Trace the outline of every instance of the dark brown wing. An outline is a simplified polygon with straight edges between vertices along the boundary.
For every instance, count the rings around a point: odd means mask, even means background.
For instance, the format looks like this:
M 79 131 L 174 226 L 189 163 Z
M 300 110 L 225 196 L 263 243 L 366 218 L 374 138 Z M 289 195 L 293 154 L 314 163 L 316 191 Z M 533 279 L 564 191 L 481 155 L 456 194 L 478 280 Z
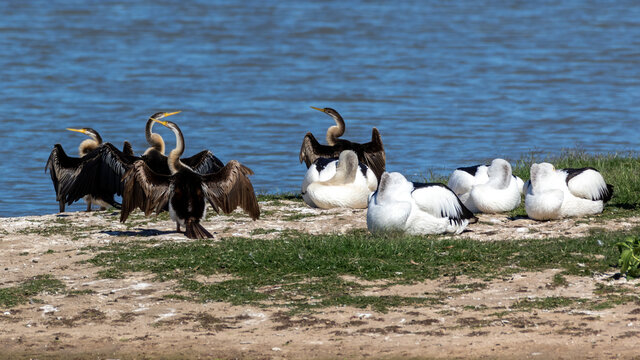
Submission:
M 202 176 L 205 197 L 216 211 L 222 210 L 225 213 L 229 213 L 235 210 L 239 206 L 254 220 L 259 218 L 260 211 L 253 187 L 248 177 L 254 173 L 251 170 L 237 161 L 233 160 L 228 163 L 219 171 L 215 173 Z
M 87 195 L 103 200 L 114 206 L 113 194 L 122 194 L 122 185 L 121 180 L 127 168 L 133 161 L 134 157 L 125 154 L 117 149 L 111 143 L 105 143 L 81 158 L 72 158 L 67 156 L 61 146 L 57 143 L 49 158 L 45 170 L 50 170 L 61 212 L 64 211 L 64 204 L 70 204 Z
M 87 195 L 109 202 L 113 202 L 113 194 L 121 195 L 123 190 L 122 177 L 128 168 L 135 159 L 135 157 L 127 155 L 117 149 L 111 143 L 103 143 L 102 145 L 88 154 L 81 158 L 81 164 L 76 175 L 72 180 L 67 182 L 60 187 L 60 195 L 63 196 L 66 203 L 70 204 Z M 111 205 L 115 205 L 114 201 Z
M 215 156 L 208 150 L 204 150 L 191 157 L 181 159 L 182 162 L 188 166 L 195 172 L 201 174 L 205 174 L 214 173 L 218 171 L 224 167 L 224 164 Z
M 59 203 L 59 211 L 64 213 L 65 207 L 65 197 L 61 195 L 61 187 L 68 187 L 68 184 L 73 182 L 80 170 L 82 158 L 68 157 L 60 144 L 56 144 L 53 149 L 49 157 L 45 166 L 45 172 L 49 170 L 56 194 L 56 199 Z
M 158 174 L 169 175 L 171 174 L 168 165 L 168 157 L 156 150 L 152 150 L 142 155 L 141 158 L 147 165 L 153 171 Z
M 343 147 L 337 146 L 329 146 L 320 144 L 315 138 L 312 133 L 308 132 L 304 137 L 300 152 L 299 158 L 301 163 L 304 161 L 308 169 L 312 165 L 317 158 L 334 158 L 338 157 Z
M 172 177 L 169 175 L 158 174 L 149 168 L 142 159 L 133 163 L 129 170 L 125 173 L 122 180 L 124 184 L 123 198 L 121 212 L 120 221 L 125 222 L 131 212 L 138 208 L 142 210 L 147 215 L 154 211 L 158 213 L 162 211 L 168 203 L 171 189 L 171 181 Z
M 381 176 L 385 172 L 386 164 L 386 157 L 380 134 L 375 126 L 372 131 L 372 141 L 361 145 L 361 151 L 363 152 L 358 154 L 361 161 L 365 163 L 374 173 L 379 181 Z
M 135 156 L 131 143 L 127 142 L 129 141 L 124 141 L 123 149 L 122 151 L 125 155 L 130 156 Z

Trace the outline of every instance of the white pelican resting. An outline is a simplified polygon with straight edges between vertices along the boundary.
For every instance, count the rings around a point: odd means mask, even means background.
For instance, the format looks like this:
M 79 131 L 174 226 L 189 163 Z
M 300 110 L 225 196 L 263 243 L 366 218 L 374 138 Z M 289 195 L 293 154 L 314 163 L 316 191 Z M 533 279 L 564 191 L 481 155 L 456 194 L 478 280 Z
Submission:
M 508 161 L 501 159 L 494 159 L 487 170 L 488 180 L 484 183 L 473 185 L 466 202 L 462 201 L 471 211 L 486 213 L 497 213 L 510 211 L 516 208 L 521 202 L 522 180 L 512 175 L 512 168 Z
M 580 216 L 595 214 L 602 212 L 604 207 L 604 203 L 610 200 L 613 194 L 613 186 L 605 183 L 601 174 L 595 169 L 590 167 L 578 169 L 564 169 L 556 170 L 551 163 L 541 163 L 531 165 L 531 180 L 525 199 L 525 209 L 529 217 L 536 220 L 542 220 L 557 219 L 565 217 Z
M 373 233 L 389 231 L 399 231 L 411 234 L 422 234 L 461 233 L 469 223 L 475 223 L 477 219 L 462 203 L 452 190 L 443 184 L 433 183 L 429 184 L 409 182 L 401 173 L 392 172 L 382 174 L 379 189 L 370 196 L 367 215 L 367 228 Z
M 511 190 L 511 186 L 515 186 L 520 194 L 525 194 L 525 185 L 524 181 L 511 173 L 511 165 L 506 160 L 498 159 L 494 159 L 490 165 L 478 165 L 458 168 L 452 172 L 447 185 L 456 193 L 464 205 L 470 210 L 475 213 L 482 212 L 493 213 L 514 210 L 520 203 L 520 199 L 512 208 L 513 196 Z M 496 160 L 499 160 L 494 168 L 493 184 L 488 187 L 493 187 L 497 186 L 501 189 L 504 184 L 498 184 L 496 178 L 498 178 L 500 173 L 504 174 L 503 170 L 498 170 L 501 163 L 504 169 L 504 162 L 509 166 L 508 172 L 510 178 L 508 182 L 509 191 L 501 192 L 496 195 L 501 196 L 497 199 L 484 198 L 478 191 L 476 194 L 484 210 L 479 209 L 471 198 L 471 190 L 475 186 L 489 183 L 489 168 L 493 165 Z M 502 210 L 505 208 L 510 208 L 507 210 Z M 508 180 L 502 178 L 505 182 Z M 490 199 L 489 203 L 485 202 Z
M 476 166 L 464 167 L 460 167 L 453 171 L 448 180 L 448 185 L 452 191 L 456 194 L 465 206 L 472 212 L 478 212 L 478 211 L 469 200 L 470 192 L 473 186 L 479 184 L 485 184 L 488 180 L 488 165 L 474 165 Z
M 302 185 L 302 195 L 305 202 L 310 206 L 326 209 L 338 207 L 361 208 L 366 208 L 369 195 L 376 190 L 378 184 L 377 179 L 372 170 L 365 165 L 358 162 L 358 158 L 355 152 L 350 150 L 342 151 L 338 159 L 329 159 L 319 158 L 309 167 Z

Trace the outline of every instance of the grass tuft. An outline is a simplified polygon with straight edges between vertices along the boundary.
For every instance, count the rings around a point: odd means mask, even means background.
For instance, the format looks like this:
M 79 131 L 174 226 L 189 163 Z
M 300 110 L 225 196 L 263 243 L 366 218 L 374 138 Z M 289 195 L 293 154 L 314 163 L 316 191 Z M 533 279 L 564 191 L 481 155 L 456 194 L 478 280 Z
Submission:
M 65 285 L 61 281 L 54 278 L 50 275 L 39 275 L 25 281 L 21 284 L 17 286 L 6 288 L 0 288 L 0 306 L 5 307 L 13 307 L 28 302 L 33 297 L 44 292 L 51 293 L 57 293 L 65 289 Z

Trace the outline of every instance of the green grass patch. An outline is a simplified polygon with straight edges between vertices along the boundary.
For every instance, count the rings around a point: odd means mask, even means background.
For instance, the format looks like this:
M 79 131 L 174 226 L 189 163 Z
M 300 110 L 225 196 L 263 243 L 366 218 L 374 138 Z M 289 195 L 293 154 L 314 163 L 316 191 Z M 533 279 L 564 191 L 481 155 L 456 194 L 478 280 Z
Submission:
M 473 282 L 475 283 L 459 284 L 455 284 L 449 285 L 450 288 L 454 288 L 459 290 L 461 292 L 465 293 L 469 293 L 479 291 L 485 289 L 488 285 L 485 283 L 477 282 Z
M 280 231 L 276 229 L 272 229 L 256 228 L 258 229 L 253 229 L 250 233 L 250 235 L 261 235 L 273 233 L 275 232 L 279 232 Z
M 86 226 L 60 225 L 49 225 L 52 224 L 59 224 L 58 220 L 44 226 L 40 227 L 31 227 L 18 230 L 17 233 L 25 235 L 37 235 L 45 237 L 56 235 L 79 235 L 80 233 L 89 232 L 97 230 L 103 230 L 105 227 L 100 225 Z
M 564 287 L 568 286 L 568 282 L 561 272 L 557 274 L 555 274 L 552 279 L 552 286 L 555 287 Z
M 286 193 L 270 194 L 265 193 L 257 195 L 257 200 L 262 202 L 263 201 L 275 202 L 283 200 L 294 201 L 303 201 L 301 193 L 289 192 L 284 192 Z
M 585 299 L 572 297 L 559 297 L 551 296 L 551 297 L 528 299 L 524 299 L 519 301 L 512 305 L 512 309 L 525 310 L 540 309 L 545 310 L 549 310 L 566 307 L 575 306 L 575 304 L 580 304 L 585 303 L 589 300 Z
M 65 284 L 49 275 L 39 275 L 25 281 L 21 284 L 13 287 L 4 288 L 0 288 L 0 306 L 5 307 L 13 307 L 27 302 L 35 296 L 44 292 L 53 293 L 59 293 L 65 289 Z
M 368 287 L 355 281 L 344 280 L 343 275 L 365 280 L 383 280 L 387 285 L 409 283 L 448 276 L 465 276 L 485 280 L 521 272 L 560 268 L 563 274 L 586 276 L 610 270 L 617 263 L 618 252 L 614 245 L 630 232 L 596 233 L 586 237 L 483 242 L 466 239 L 447 239 L 435 236 L 375 236 L 362 231 L 355 231 L 344 235 L 323 235 L 313 236 L 296 232 L 284 232 L 273 240 L 260 240 L 244 238 L 229 238 L 224 241 L 202 240 L 181 243 L 157 242 L 153 239 L 111 244 L 96 250 L 101 252 L 88 261 L 104 268 L 99 275 L 103 277 L 120 277 L 129 272 L 147 272 L 155 274 L 158 280 L 178 279 L 179 288 L 190 292 L 194 298 L 204 301 L 223 301 L 235 304 L 283 304 L 299 309 L 303 308 L 344 305 L 369 306 L 380 309 L 407 304 L 425 304 L 439 301 L 440 296 L 427 296 L 415 298 L 373 297 L 362 296 L 361 292 Z M 195 281 L 196 275 L 210 276 L 216 274 L 230 274 L 234 279 L 211 284 Z M 454 285 L 461 293 L 480 290 L 486 285 L 478 283 Z M 633 229 L 631 233 L 638 234 L 640 229 Z
M 293 221 L 311 217 L 316 217 L 317 215 L 318 214 L 308 213 L 293 213 L 284 217 L 283 220 L 288 221 Z

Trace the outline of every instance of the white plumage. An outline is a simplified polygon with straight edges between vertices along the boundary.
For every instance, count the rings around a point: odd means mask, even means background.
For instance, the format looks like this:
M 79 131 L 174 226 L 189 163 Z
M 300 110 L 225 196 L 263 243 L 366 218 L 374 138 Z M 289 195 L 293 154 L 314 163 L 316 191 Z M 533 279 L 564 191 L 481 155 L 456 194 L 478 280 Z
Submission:
M 366 208 L 368 196 L 377 188 L 377 180 L 373 171 L 363 164 L 358 162 L 357 154 L 350 150 L 345 150 L 340 155 L 339 159 L 327 159 L 319 158 L 308 169 L 302 184 L 302 193 L 303 199 L 309 206 L 327 209 L 337 207 Z
M 444 185 L 440 184 L 422 184 L 409 182 L 401 173 L 385 173 L 381 176 L 379 189 L 370 196 L 367 214 L 367 227 L 373 233 L 392 231 L 398 231 L 413 234 L 422 234 L 461 233 L 469 223 L 477 220 L 473 215 L 460 201 L 453 191 Z
M 510 164 L 506 160 L 500 159 L 494 159 L 488 169 L 488 181 L 482 184 L 478 184 L 474 185 L 469 193 L 468 201 L 463 203 L 473 212 L 476 208 L 479 212 L 486 213 L 499 213 L 513 210 L 520 204 L 521 200 L 522 180 L 512 175 L 512 169 Z
M 602 176 L 596 169 L 590 168 L 556 170 L 552 164 L 545 163 L 531 165 L 531 180 L 527 186 L 527 191 L 525 199 L 525 210 L 530 218 L 538 220 L 546 220 L 595 214 L 602 212 L 604 205 L 611 197 L 613 193 L 613 186 L 606 184 Z
M 510 164 L 506 160 L 500 159 L 494 159 L 490 165 L 480 165 L 456 169 L 451 175 L 449 179 L 449 185 L 467 208 L 475 213 L 479 212 L 488 213 L 499 213 L 513 210 L 520 204 L 523 191 L 524 182 L 519 177 L 512 175 L 512 169 Z
M 459 168 L 453 171 L 449 178 L 448 183 L 449 188 L 459 197 L 463 204 L 472 206 L 466 206 L 473 212 L 477 212 L 477 210 L 469 201 L 470 192 L 474 185 L 486 183 L 489 180 L 488 175 L 488 165 L 477 165 L 476 166 L 464 167 Z

